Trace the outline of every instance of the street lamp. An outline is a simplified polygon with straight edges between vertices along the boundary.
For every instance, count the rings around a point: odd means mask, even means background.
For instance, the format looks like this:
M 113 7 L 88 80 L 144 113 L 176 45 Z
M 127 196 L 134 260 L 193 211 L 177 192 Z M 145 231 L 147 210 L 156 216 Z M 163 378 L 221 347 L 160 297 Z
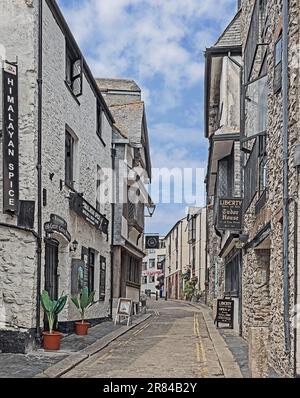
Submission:
M 152 204 L 149 206 L 147 206 L 147 208 L 149 215 L 145 215 L 145 217 L 152 217 L 155 211 L 156 207 L 156 205 Z
M 78 248 L 78 244 L 77 240 L 74 240 L 72 243 L 71 247 L 70 248 L 70 252 L 76 252 L 77 248 Z

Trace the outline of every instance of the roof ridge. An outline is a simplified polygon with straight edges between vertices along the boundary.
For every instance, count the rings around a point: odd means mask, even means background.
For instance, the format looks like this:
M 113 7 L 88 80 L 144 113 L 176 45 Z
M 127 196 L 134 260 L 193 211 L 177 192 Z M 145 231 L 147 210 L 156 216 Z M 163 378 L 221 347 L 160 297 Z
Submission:
M 124 107 L 128 106 L 129 105 L 139 105 L 143 104 L 144 106 L 145 102 L 143 101 L 134 101 L 136 102 L 132 102 L 124 104 L 120 104 L 110 105 L 109 108 Z

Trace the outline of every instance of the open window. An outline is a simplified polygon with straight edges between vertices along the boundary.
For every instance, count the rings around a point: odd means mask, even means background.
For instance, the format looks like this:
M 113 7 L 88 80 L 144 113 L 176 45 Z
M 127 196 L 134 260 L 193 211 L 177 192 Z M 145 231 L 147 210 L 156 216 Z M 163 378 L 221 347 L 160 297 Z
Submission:
M 274 53 L 274 93 L 276 93 L 280 91 L 282 86 L 282 35 L 281 33 L 275 44 Z
M 82 57 L 76 54 L 67 43 L 66 46 L 66 76 L 65 80 L 67 85 L 75 97 L 81 97 L 83 90 L 83 61 Z

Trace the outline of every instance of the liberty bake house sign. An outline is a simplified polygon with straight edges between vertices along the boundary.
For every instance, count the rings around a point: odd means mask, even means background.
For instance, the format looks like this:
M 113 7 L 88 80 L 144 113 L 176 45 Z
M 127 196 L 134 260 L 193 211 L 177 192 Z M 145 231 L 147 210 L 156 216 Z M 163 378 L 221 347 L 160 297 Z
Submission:
M 19 193 L 19 167 L 18 116 L 18 70 L 17 65 L 4 62 L 3 71 L 3 209 L 4 213 L 15 213 L 18 211 Z

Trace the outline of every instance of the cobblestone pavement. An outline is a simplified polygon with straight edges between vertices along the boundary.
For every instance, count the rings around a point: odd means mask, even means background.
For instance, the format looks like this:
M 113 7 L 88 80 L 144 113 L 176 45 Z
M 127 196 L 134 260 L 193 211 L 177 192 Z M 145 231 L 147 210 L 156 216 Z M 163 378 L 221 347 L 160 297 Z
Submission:
M 158 378 L 170 378 L 243 377 L 240 369 L 234 357 L 220 334 L 216 329 L 208 312 L 204 309 L 193 307 L 186 303 L 177 301 L 158 301 L 150 300 L 153 313 L 153 317 L 116 340 L 103 350 L 83 362 L 61 377 L 66 378 L 130 378 L 135 377 Z

